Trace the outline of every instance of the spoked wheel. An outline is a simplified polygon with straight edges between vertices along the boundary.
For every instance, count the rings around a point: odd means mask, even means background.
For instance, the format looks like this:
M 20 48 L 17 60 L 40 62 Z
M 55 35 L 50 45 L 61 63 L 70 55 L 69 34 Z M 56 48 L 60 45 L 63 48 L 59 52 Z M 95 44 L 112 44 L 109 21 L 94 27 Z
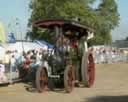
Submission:
M 67 93 L 69 93 L 73 90 L 74 86 L 75 76 L 75 69 L 73 65 L 68 65 L 65 70 L 64 75 L 64 86 Z
M 81 68 L 82 81 L 84 85 L 84 86 L 89 87 L 90 87 L 94 84 L 95 76 L 95 66 L 93 56 L 91 53 L 89 54 L 86 52 L 85 52 L 82 58 L 82 67 L 81 65 L 82 70 Z
M 37 89 L 39 92 L 43 92 L 44 91 L 48 84 L 48 76 L 47 71 L 45 67 L 41 67 L 37 70 L 36 75 L 36 85 Z

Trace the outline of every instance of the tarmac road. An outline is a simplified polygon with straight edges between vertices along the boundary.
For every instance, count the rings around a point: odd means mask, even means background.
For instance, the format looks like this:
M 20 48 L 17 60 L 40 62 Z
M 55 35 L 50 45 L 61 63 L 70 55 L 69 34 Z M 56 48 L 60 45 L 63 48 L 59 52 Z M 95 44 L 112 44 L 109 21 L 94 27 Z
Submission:
M 128 102 L 128 62 L 126 65 L 126 63 L 124 64 L 108 64 L 110 65 L 104 64 L 100 65 L 96 65 L 96 78 L 94 86 L 91 88 L 75 88 L 73 92 L 69 94 L 67 94 L 62 90 L 51 91 L 47 92 L 47 91 L 43 93 L 39 93 L 35 91 L 31 92 L 26 91 L 26 84 L 20 83 L 12 85 L 10 85 L 6 87 L 0 87 L 0 102 Z

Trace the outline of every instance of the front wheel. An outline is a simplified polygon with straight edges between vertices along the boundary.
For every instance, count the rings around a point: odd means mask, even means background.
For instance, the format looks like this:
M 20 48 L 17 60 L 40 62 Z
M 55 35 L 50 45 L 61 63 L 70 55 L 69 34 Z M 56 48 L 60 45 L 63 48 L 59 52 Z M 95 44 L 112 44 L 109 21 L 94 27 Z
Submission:
M 68 65 L 65 70 L 64 73 L 64 86 L 67 93 L 69 93 L 73 90 L 74 86 L 75 76 L 75 69 L 73 65 Z
M 37 70 L 36 75 L 36 85 L 37 89 L 39 92 L 43 92 L 44 91 L 48 84 L 48 76 L 47 71 L 45 67 L 41 67 Z
M 84 86 L 89 87 L 90 87 L 94 84 L 95 76 L 95 66 L 93 56 L 90 52 L 89 54 L 86 52 L 84 52 L 84 54 L 82 58 L 82 62 L 81 71 L 82 81 L 84 85 Z

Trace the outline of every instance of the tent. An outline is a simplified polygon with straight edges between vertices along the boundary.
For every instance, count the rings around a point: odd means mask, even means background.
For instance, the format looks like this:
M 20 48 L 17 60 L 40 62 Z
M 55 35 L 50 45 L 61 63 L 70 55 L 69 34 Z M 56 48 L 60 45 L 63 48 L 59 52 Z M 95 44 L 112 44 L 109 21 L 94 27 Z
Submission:
M 42 40 L 43 41 L 38 40 L 34 42 L 36 43 L 43 47 L 47 47 L 49 49 L 53 49 L 54 46 Z
M 7 49 L 10 50 L 17 50 L 18 52 L 27 51 L 35 49 L 45 48 L 33 42 L 17 42 L 15 43 L 9 43 Z
M 3 60 L 5 55 L 5 49 L 0 43 L 0 60 Z
M 1 43 L 0 46 L 1 44 L 0 49 L 0 50 L 4 52 L 8 50 L 12 51 L 17 50 L 19 52 L 26 51 L 27 53 L 27 51 L 36 49 L 37 50 L 41 49 L 41 48 L 45 50 L 51 50 L 53 47 L 54 46 L 44 41 L 38 41 L 30 42 L 26 42 L 18 41 L 20 42 L 10 43 Z

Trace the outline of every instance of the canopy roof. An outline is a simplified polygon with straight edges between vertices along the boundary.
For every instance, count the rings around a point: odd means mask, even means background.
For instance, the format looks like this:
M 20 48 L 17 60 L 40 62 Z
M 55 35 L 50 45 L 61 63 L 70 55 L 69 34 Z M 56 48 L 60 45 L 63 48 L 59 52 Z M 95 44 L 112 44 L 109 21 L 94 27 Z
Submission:
M 56 27 L 54 26 L 61 27 L 63 32 L 66 32 L 70 30 L 72 32 L 78 32 L 79 33 L 79 37 L 83 36 L 83 35 L 87 34 L 87 31 L 94 32 L 94 30 L 80 23 L 75 21 L 65 20 L 46 20 L 42 21 L 39 21 L 34 23 L 34 26 L 41 27 L 42 28 L 53 29 Z
M 65 20 L 46 20 L 44 21 L 39 21 L 33 24 L 35 25 L 35 26 L 43 28 L 49 28 L 50 29 L 54 27 L 54 26 L 58 26 L 63 28 L 64 29 L 69 29 L 67 28 L 72 29 L 80 29 L 87 30 L 93 32 L 94 30 L 80 23 L 75 21 Z

